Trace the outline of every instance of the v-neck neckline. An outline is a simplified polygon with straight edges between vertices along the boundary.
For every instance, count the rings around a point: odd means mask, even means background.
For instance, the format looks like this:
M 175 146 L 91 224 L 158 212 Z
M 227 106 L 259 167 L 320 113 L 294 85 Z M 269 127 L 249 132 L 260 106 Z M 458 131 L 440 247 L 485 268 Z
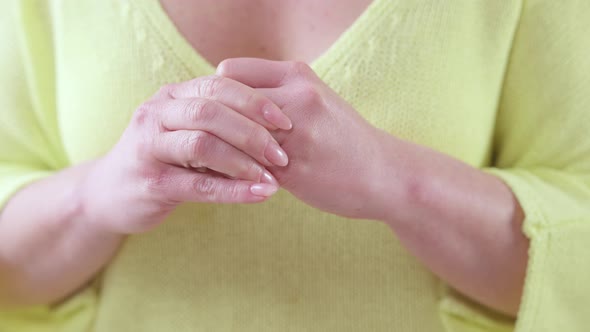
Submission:
M 214 73 L 216 69 L 210 62 L 195 49 L 181 33 L 163 8 L 159 0 L 150 0 L 146 1 L 133 1 L 151 21 L 155 26 L 161 36 L 183 64 L 194 74 L 205 72 L 210 73 Z M 344 30 L 336 40 L 314 60 L 309 65 L 321 76 L 330 68 L 335 60 L 335 55 L 342 53 L 340 50 L 347 50 L 351 47 L 355 47 L 354 43 L 363 40 L 362 36 L 380 9 L 388 0 L 373 0 L 354 22 L 345 30 Z

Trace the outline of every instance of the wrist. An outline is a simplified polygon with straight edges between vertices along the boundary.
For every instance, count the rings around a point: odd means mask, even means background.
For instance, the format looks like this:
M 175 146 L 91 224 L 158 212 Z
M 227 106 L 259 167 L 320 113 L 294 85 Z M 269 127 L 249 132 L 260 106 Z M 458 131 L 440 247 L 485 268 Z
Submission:
M 108 218 L 104 213 L 105 207 L 100 207 L 101 197 L 104 189 L 99 185 L 94 182 L 101 177 L 99 169 L 103 160 L 102 158 L 80 165 L 81 169 L 80 178 L 72 197 L 74 204 L 73 210 L 75 214 L 70 220 L 76 223 L 78 227 L 82 227 L 87 234 L 93 234 L 105 239 L 113 239 L 123 237 L 123 234 L 120 234 L 106 227 Z
M 379 152 L 376 157 L 370 182 L 371 186 L 369 200 L 373 202 L 371 208 L 371 219 L 382 221 L 391 226 L 395 224 L 413 219 L 413 214 L 423 208 L 431 196 L 434 181 L 425 169 L 423 159 L 424 155 L 429 153 L 427 148 L 400 139 L 383 131 L 378 139 L 379 147 Z
M 406 182 L 404 173 L 400 167 L 403 163 L 399 161 L 400 157 L 401 145 L 405 142 L 377 128 L 374 140 L 373 150 L 366 162 L 365 172 L 362 182 L 362 191 L 360 196 L 364 203 L 365 208 L 360 218 L 375 220 L 386 222 L 395 218 L 396 211 L 400 209 L 400 203 L 403 199 L 403 188 Z

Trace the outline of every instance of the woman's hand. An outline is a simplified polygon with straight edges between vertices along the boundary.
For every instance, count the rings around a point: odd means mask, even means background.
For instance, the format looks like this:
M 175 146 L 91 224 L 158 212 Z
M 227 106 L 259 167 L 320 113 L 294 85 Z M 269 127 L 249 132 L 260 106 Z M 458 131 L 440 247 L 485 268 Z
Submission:
M 230 79 L 212 76 L 163 87 L 156 95 L 138 108 L 124 133 L 114 148 L 103 157 L 67 168 L 27 186 L 14 195 L 0 214 L 0 259 L 0 303 L 0 307 L 14 307 L 57 303 L 78 290 L 98 273 L 115 255 L 126 234 L 145 231 L 161 222 L 181 202 L 248 203 L 262 202 L 279 188 L 275 179 L 265 168 L 271 166 L 279 167 L 288 163 L 287 156 L 268 131 L 291 128 L 291 122 L 273 102 L 253 89 Z
M 320 209 L 347 217 L 381 220 L 394 229 L 401 243 L 436 274 L 455 288 L 474 299 L 497 310 L 513 315 L 518 311 L 527 260 L 528 241 L 520 229 L 524 216 L 519 204 L 509 188 L 497 178 L 451 157 L 423 146 L 404 141 L 375 128 L 362 119 L 353 108 L 322 82 L 307 65 L 301 63 L 281 62 L 242 58 L 227 60 L 220 64 L 217 73 L 256 88 L 283 109 L 293 122 L 293 129 L 288 132 L 279 132 L 274 135 L 292 159 L 288 167 L 270 169 L 282 186 L 307 203 Z
M 362 218 L 374 218 L 376 210 L 371 199 L 376 176 L 374 168 L 381 153 L 380 140 L 384 133 L 367 122 L 347 103 L 319 79 L 306 64 L 295 62 L 280 62 L 243 58 L 223 61 L 218 67 L 217 74 L 239 81 L 255 88 L 275 102 L 292 120 L 294 124 L 292 131 L 279 131 L 273 135 L 289 155 L 290 159 L 289 166 L 282 168 L 270 168 L 272 172 L 282 186 L 304 202 L 322 210 L 347 217 Z
M 165 86 L 153 97 L 137 109 L 130 124 L 115 147 L 104 157 L 97 162 L 87 178 L 82 191 L 83 211 L 94 224 L 102 229 L 118 233 L 133 233 L 147 230 L 157 224 L 179 204 L 185 202 L 232 203 L 254 203 L 263 201 L 277 191 L 279 185 L 266 167 L 272 166 L 279 167 L 287 165 L 288 157 L 268 131 L 279 129 L 291 129 L 291 122 L 273 102 L 262 94 L 247 86 L 227 78 L 212 76 L 198 78 L 187 82 Z

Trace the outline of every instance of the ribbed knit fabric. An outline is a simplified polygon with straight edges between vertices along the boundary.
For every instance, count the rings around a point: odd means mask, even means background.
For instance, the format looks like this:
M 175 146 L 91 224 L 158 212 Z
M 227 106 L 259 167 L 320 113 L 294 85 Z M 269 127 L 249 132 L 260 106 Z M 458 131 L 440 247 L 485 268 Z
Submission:
M 556 1 L 547 0 L 503 1 L 377 0 L 312 67 L 320 77 L 375 125 L 399 137 L 427 145 L 501 177 L 512 187 L 527 214 L 523 230 L 531 240 L 530 258 L 521 310 L 516 323 L 468 300 L 447 288 L 402 247 L 393 232 L 382 223 L 342 219 L 310 208 L 283 191 L 265 204 L 244 206 L 184 204 L 158 229 L 129 239 L 98 281 L 61 305 L 0 313 L 0 331 L 102 331 L 347 331 L 492 332 L 587 331 L 590 321 L 590 3 L 586 0 Z M 12 1 L 3 2 L 0 18 L 0 207 L 21 187 L 58 170 L 104 154 L 115 144 L 135 109 L 162 85 L 212 73 L 214 69 L 181 37 L 155 0 L 47 1 Z

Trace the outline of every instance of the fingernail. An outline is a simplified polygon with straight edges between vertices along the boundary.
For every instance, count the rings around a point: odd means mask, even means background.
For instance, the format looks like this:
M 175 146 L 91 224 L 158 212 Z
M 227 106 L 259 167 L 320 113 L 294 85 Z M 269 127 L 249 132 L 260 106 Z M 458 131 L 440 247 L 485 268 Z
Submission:
M 274 104 L 267 104 L 264 108 L 263 113 L 263 117 L 270 123 L 283 130 L 288 130 L 292 129 L 292 123 L 290 119 L 283 113 L 283 111 Z
M 277 181 L 268 171 L 264 171 L 262 174 L 260 182 L 270 184 L 278 186 L 278 182 Z
M 286 166 L 288 163 L 288 159 L 287 155 L 283 149 L 275 142 L 270 142 L 267 147 L 264 155 L 265 155 L 266 159 L 272 163 L 273 164 L 279 166 Z
M 259 196 L 269 197 L 278 191 L 278 187 L 274 185 L 262 183 L 257 183 L 259 184 L 254 184 L 250 186 L 250 190 L 252 194 Z

